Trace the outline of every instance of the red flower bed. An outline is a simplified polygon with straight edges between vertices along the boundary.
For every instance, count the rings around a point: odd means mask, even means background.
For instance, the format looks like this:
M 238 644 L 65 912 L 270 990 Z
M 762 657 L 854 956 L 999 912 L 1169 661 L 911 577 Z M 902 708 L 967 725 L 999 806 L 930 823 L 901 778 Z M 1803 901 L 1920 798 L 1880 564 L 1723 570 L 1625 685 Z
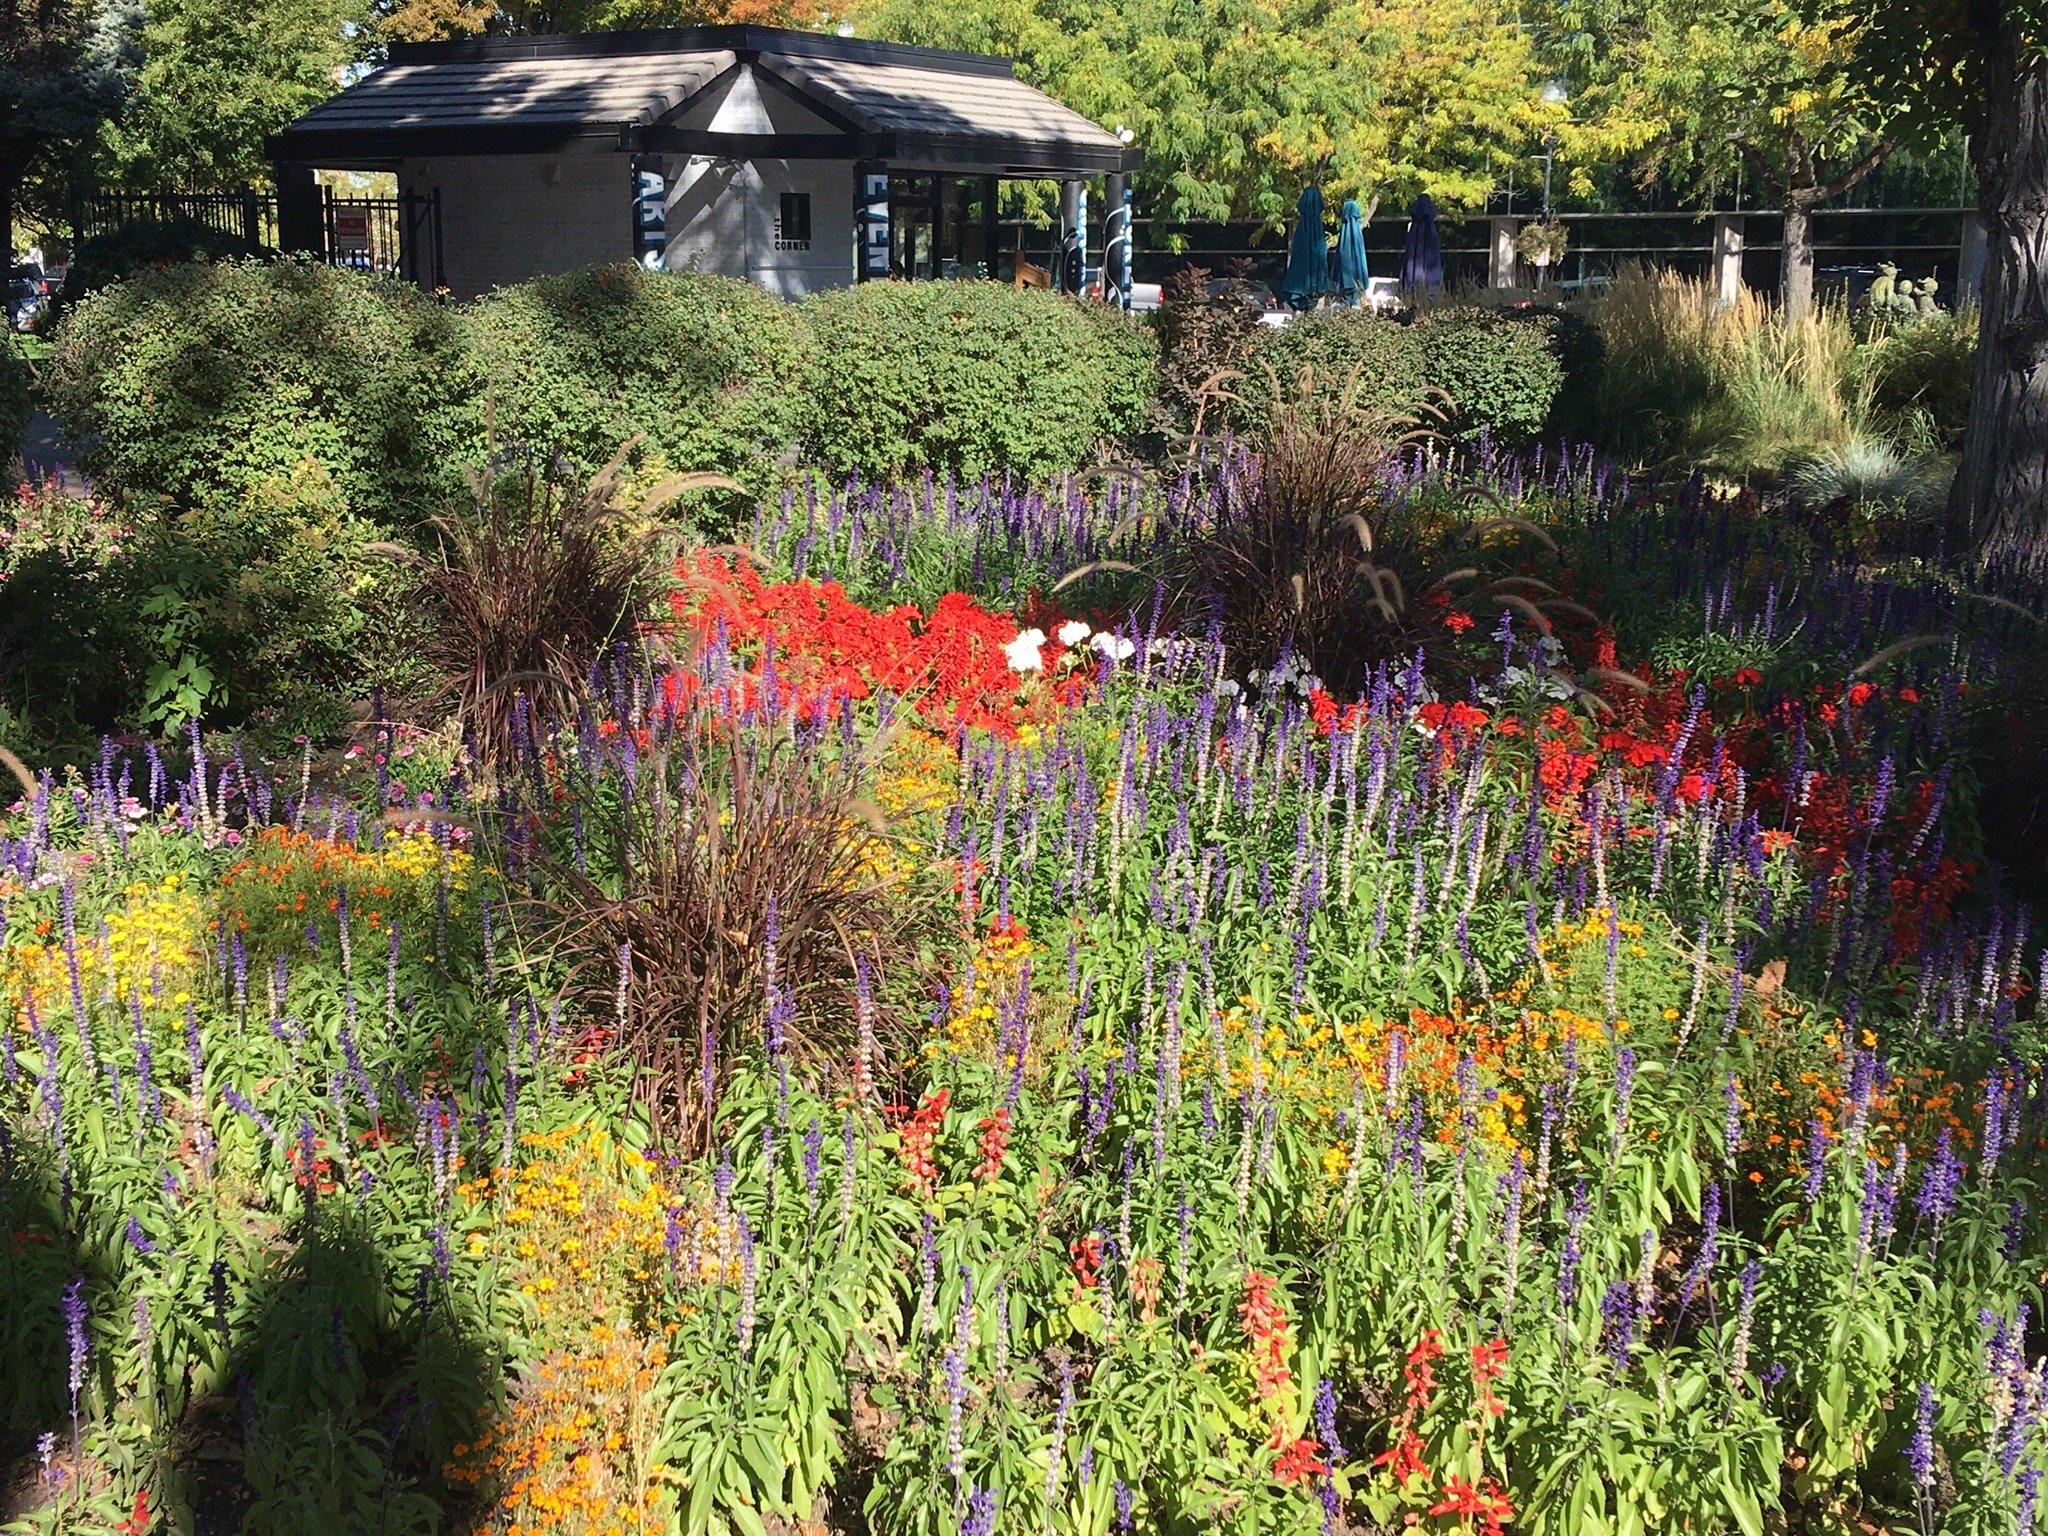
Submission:
M 1015 620 L 983 609 L 970 595 L 954 592 L 943 597 L 928 615 L 909 604 L 878 612 L 852 600 L 837 581 L 766 581 L 747 561 L 700 552 L 678 563 L 679 588 L 671 597 L 672 613 L 702 648 L 724 643 L 740 665 L 747 703 L 768 702 L 805 712 L 830 711 L 842 701 L 889 693 L 909 702 L 929 722 L 958 730 L 976 728 L 1011 736 L 1028 715 L 1018 673 L 1010 667 L 1004 648 L 1019 634 Z

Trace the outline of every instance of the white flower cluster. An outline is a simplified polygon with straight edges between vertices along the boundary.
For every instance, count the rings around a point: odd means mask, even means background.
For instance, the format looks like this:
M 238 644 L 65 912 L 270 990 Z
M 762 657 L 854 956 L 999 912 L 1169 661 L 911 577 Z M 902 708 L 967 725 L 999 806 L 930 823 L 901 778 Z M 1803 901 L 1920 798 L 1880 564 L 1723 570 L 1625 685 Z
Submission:
M 1082 620 L 1069 620 L 1058 627 L 1053 638 L 1060 650 L 1056 664 L 1063 668 L 1078 664 L 1083 645 L 1104 660 L 1119 663 L 1127 661 L 1136 653 L 1136 642 L 1108 631 L 1095 631 Z M 1008 665 L 1013 671 L 1023 674 L 1044 671 L 1046 663 L 1045 648 L 1049 640 L 1043 630 L 1035 627 L 1023 630 L 1004 648 Z

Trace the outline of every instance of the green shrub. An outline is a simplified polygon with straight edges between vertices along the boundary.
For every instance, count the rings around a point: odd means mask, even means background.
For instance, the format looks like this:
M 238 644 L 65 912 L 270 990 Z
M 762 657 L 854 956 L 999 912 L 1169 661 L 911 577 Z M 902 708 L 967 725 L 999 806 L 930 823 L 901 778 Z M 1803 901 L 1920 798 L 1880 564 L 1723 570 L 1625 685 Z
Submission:
M 1411 326 L 1420 345 L 1427 382 L 1448 395 L 1455 431 L 1465 438 L 1485 432 L 1507 445 L 1525 443 L 1542 433 L 1558 400 L 1565 376 L 1556 318 L 1541 313 L 1509 314 L 1475 308 L 1425 310 Z
M 925 467 L 972 477 L 985 474 L 1054 475 L 1077 468 L 1099 440 L 1132 434 L 1141 424 L 1153 389 L 1157 347 L 1152 333 L 1119 312 L 1040 291 L 963 281 L 865 284 L 814 298 L 803 304 L 824 361 L 804 440 L 811 458 L 833 473 L 882 476 Z
M 269 256 L 270 251 L 238 234 L 229 233 L 189 218 L 136 220 L 80 241 L 66 278 L 63 296 L 73 302 L 154 267 Z
M 1857 352 L 1856 369 L 1869 388 L 1873 410 L 1910 436 L 1918 424 L 1939 448 L 1959 446 L 1967 421 L 1979 323 L 1978 311 L 1967 308 L 1901 324 L 1878 327 Z
M 47 732 L 86 734 L 113 726 L 169 731 L 202 714 L 211 725 L 255 725 L 265 737 L 334 736 L 346 725 L 351 705 L 377 687 L 401 689 L 418 646 L 407 643 L 409 615 L 396 599 L 408 585 L 401 570 L 365 549 L 381 531 L 348 510 L 324 468 L 309 462 L 231 502 L 217 499 L 183 511 L 159 504 L 127 523 L 94 503 L 47 491 L 31 505 L 40 533 L 3 568 L 7 601 L 0 619 L 0 702 Z
M 128 498 L 163 498 L 179 509 L 236 507 L 259 486 L 289 479 L 311 464 L 331 482 L 343 512 L 392 528 L 429 513 L 457 487 L 459 453 L 475 437 L 473 396 L 459 330 L 450 311 L 404 283 L 303 262 L 228 262 L 150 269 L 73 306 L 58 329 L 45 373 L 46 393 L 84 468 L 102 486 Z
M 673 469 L 726 472 L 765 492 L 798 437 L 814 370 L 812 346 L 796 310 L 739 278 L 653 272 L 623 264 L 541 279 L 487 294 L 465 309 L 462 321 L 496 442 L 524 444 L 586 476 L 602 467 L 625 441 L 637 435 Z
M 1240 425 L 1255 429 L 1265 424 L 1275 395 L 1294 396 L 1305 371 L 1316 389 L 1355 387 L 1355 401 L 1362 408 L 1400 415 L 1417 409 L 1427 394 L 1428 375 L 1418 333 L 1411 327 L 1367 310 L 1331 309 L 1300 316 L 1278 330 L 1269 330 L 1261 339 L 1238 387 L 1244 403 L 1238 414 Z
M 11 488 L 18 447 L 33 410 L 33 375 L 25 353 L 11 334 L 0 329 L 0 493 Z

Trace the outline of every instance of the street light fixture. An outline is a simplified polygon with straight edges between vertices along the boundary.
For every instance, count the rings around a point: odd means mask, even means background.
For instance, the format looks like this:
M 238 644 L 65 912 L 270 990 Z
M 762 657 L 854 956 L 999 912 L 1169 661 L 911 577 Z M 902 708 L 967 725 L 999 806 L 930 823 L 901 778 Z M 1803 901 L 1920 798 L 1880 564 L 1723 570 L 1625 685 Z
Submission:
M 1552 173 L 1554 156 L 1560 142 L 1556 132 L 1546 132 L 1542 145 L 1545 169 L 1543 203 L 1543 217 L 1546 222 L 1550 221 L 1552 210 Z M 1569 101 L 1569 91 L 1562 80 L 1552 77 L 1541 89 L 1540 98 L 1547 106 L 1563 107 Z

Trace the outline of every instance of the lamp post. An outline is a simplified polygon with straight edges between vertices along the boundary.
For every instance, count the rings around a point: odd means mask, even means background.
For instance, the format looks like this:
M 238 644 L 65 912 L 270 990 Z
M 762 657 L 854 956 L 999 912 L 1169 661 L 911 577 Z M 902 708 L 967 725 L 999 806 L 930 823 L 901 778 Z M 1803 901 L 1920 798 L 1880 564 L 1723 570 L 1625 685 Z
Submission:
M 1542 145 L 1545 170 L 1542 212 L 1545 223 L 1550 222 L 1552 211 L 1552 175 L 1554 155 L 1560 141 L 1555 131 L 1546 132 Z M 1553 79 L 1545 84 L 1541 92 L 1541 99 L 1547 106 L 1563 106 L 1569 99 L 1567 89 L 1561 80 Z

